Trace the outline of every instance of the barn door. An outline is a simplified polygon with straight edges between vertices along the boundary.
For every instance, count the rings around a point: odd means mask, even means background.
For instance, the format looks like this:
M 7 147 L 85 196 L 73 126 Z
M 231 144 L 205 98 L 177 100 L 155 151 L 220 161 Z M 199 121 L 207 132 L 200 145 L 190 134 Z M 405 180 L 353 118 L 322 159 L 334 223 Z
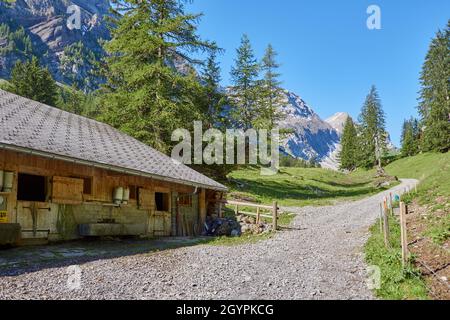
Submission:
M 179 236 L 194 236 L 198 235 L 199 225 L 199 216 L 198 195 L 186 194 L 178 194 L 177 211 L 177 230 Z
M 54 233 L 57 232 L 56 219 L 57 217 L 58 205 L 40 202 L 18 201 L 17 206 L 17 221 L 21 226 L 23 239 L 48 239 L 50 233 Z
M 171 219 L 172 215 L 170 190 L 157 190 L 139 189 L 139 208 L 142 209 L 148 210 L 149 214 L 148 227 L 148 234 L 155 237 L 165 237 L 171 235 L 172 222 Z
M 153 220 L 152 218 L 153 224 L 153 236 L 158 237 L 163 237 L 170 236 L 171 234 L 171 213 L 169 212 L 162 212 L 156 211 L 153 216 Z
M 17 221 L 21 226 L 23 239 L 48 239 L 50 233 L 56 231 L 56 219 L 57 205 L 52 205 L 49 203 L 51 187 L 50 186 L 48 177 L 18 172 L 17 199 Z

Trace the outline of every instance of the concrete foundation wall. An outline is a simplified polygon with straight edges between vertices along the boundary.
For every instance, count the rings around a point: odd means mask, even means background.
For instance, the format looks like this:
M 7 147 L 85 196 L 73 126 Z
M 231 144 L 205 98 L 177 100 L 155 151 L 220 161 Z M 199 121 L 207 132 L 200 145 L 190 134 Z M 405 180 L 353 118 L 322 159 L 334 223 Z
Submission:
M 156 217 L 153 216 L 149 210 L 141 210 L 130 205 L 126 205 L 119 207 L 106 206 L 102 204 L 93 204 L 87 203 L 80 205 L 67 205 L 44 203 L 35 203 L 35 210 L 32 209 L 32 203 L 18 201 L 17 216 L 17 221 L 22 227 L 22 238 L 47 238 L 52 241 L 65 240 L 72 240 L 80 238 L 79 229 L 79 225 L 86 224 L 95 224 L 104 222 L 125 225 L 140 225 L 143 232 L 139 232 L 153 237 L 152 231 L 148 227 Z M 129 235 L 135 235 L 136 231 L 132 231 Z M 32 212 L 35 212 L 34 217 Z
M 21 228 L 19 224 L 0 224 L 0 246 L 11 245 L 17 245 L 19 242 L 20 238 Z

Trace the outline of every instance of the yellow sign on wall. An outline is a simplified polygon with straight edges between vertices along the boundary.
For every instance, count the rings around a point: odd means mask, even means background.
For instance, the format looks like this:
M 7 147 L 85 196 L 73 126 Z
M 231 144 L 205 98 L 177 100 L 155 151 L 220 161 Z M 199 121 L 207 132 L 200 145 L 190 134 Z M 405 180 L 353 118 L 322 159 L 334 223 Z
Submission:
M 8 222 L 8 218 L 7 211 L 0 211 L 0 223 L 6 223 Z

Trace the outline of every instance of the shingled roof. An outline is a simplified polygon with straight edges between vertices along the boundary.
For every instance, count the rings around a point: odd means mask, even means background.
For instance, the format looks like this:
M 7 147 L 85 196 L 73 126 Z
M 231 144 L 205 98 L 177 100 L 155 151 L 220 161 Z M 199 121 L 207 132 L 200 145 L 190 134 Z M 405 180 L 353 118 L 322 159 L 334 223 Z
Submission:
M 84 117 L 77 115 L 0 90 L 0 148 L 11 149 L 63 160 L 72 161 L 116 171 L 192 186 L 222 191 L 227 191 L 226 187 L 186 166 L 175 162 L 167 156 L 106 124 Z

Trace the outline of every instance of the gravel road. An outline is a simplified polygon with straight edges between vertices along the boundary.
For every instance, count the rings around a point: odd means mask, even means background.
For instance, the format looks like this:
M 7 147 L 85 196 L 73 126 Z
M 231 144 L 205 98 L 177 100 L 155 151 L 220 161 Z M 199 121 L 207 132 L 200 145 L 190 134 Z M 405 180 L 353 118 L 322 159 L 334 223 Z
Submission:
M 362 248 L 368 237 L 368 229 L 378 216 L 380 202 L 387 192 L 361 200 L 327 207 L 284 208 L 298 214 L 290 230 L 281 232 L 271 239 L 252 244 L 230 247 L 200 245 L 160 251 L 156 253 L 130 255 L 111 258 L 100 258 L 82 262 L 73 257 L 72 264 L 79 263 L 81 274 L 80 288 L 68 287 L 69 272 L 68 263 L 43 266 L 27 270 L 0 271 L 0 300 L 7 299 L 289 299 L 374 299 L 366 284 L 366 267 L 363 261 Z M 402 184 L 393 188 L 391 192 L 400 193 L 407 187 L 413 187 L 417 180 L 403 180 Z

